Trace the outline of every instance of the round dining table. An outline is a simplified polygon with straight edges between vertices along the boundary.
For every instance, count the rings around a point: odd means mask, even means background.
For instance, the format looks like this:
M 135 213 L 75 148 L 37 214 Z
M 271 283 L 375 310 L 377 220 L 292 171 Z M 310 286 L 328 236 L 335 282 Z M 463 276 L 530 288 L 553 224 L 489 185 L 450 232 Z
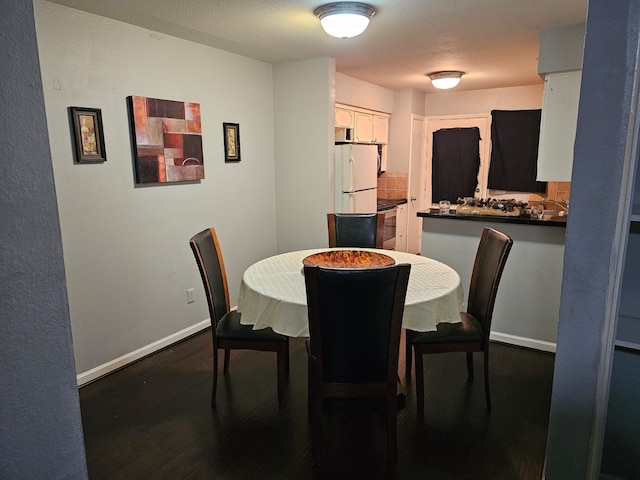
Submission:
M 276 332 L 291 337 L 309 337 L 305 282 L 303 271 L 303 259 L 313 254 L 335 250 L 345 250 L 338 248 L 325 248 L 290 252 L 273 256 L 259 261 L 250 266 L 243 274 L 238 301 L 238 311 L 242 313 L 241 324 L 253 325 L 255 330 L 270 327 Z M 460 322 L 460 312 L 464 309 L 463 289 L 458 273 L 447 265 L 427 257 L 403 252 L 360 248 L 360 250 L 382 253 L 394 259 L 396 264 L 409 262 L 411 269 L 405 302 L 402 326 L 407 329 L 418 331 L 437 330 L 436 325 L 441 322 L 450 323 Z

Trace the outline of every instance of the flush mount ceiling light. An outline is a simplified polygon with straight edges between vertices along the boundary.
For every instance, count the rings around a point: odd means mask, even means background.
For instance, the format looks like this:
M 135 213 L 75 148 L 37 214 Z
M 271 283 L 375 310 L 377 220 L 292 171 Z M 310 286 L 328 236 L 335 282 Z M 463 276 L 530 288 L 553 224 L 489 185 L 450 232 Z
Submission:
M 443 71 L 426 74 L 430 79 L 434 87 L 440 89 L 449 89 L 454 87 L 458 85 L 464 72 L 458 71 Z
M 314 13 L 320 20 L 322 27 L 329 35 L 340 38 L 350 38 L 361 34 L 367 27 L 371 18 L 376 12 L 374 8 L 366 4 L 357 2 L 338 2 L 324 5 L 317 8 Z

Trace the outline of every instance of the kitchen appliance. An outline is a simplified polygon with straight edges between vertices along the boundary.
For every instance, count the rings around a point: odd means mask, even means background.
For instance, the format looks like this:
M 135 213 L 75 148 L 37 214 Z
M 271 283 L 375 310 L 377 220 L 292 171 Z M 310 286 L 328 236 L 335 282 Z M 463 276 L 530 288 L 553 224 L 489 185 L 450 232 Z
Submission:
M 353 134 L 353 129 L 351 128 L 335 128 L 335 141 L 338 142 L 353 142 L 354 139 Z
M 335 213 L 373 213 L 377 211 L 377 186 L 378 154 L 377 145 L 351 144 L 335 146 Z
M 396 226 L 397 208 L 394 206 L 390 208 L 386 208 L 383 210 L 379 210 L 379 213 L 383 214 L 384 218 L 383 248 L 390 250 L 395 250 L 396 244 Z

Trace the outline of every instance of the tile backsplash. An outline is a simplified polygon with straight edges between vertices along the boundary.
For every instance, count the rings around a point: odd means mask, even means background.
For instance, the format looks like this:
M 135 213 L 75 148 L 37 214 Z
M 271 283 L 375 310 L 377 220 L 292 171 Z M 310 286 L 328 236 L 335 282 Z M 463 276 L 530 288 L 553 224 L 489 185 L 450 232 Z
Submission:
M 570 200 L 570 192 L 571 182 L 551 182 L 547 182 L 547 192 L 544 194 L 530 194 L 529 197 L 528 203 L 544 203 L 546 200 L 560 202 L 566 205 Z
M 378 188 L 378 198 L 388 200 L 398 200 L 407 198 L 408 186 L 408 173 L 397 173 L 383 172 L 378 178 L 377 184 Z
M 392 200 L 407 199 L 408 191 L 408 173 L 396 173 L 384 172 L 378 178 L 377 184 L 378 188 L 378 199 Z M 571 182 L 547 182 L 547 192 L 543 194 L 531 193 L 528 200 L 529 204 L 543 203 L 546 201 L 556 201 L 565 204 L 569 202 L 570 198 L 570 192 Z

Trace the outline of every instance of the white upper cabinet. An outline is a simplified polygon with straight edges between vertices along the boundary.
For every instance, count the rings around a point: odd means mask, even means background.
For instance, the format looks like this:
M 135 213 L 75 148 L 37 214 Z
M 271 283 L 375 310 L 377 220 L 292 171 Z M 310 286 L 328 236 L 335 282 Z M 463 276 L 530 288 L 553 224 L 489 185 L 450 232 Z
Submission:
M 377 114 L 373 116 L 373 139 L 374 143 L 379 144 L 388 144 L 389 128 L 389 116 L 381 115 Z
M 571 177 L 577 121 L 579 99 L 581 79 L 581 70 L 568 72 L 546 74 L 545 80 L 538 157 L 537 181 L 571 181 Z
M 387 144 L 389 135 L 389 120 L 390 116 L 388 114 L 352 107 L 337 104 L 335 108 L 335 125 L 336 129 L 353 129 L 353 142 L 360 143 Z
M 342 107 L 336 106 L 335 111 L 335 128 L 354 128 L 354 116 L 355 112 L 351 110 L 346 109 Z
M 373 119 L 373 115 L 368 113 L 356 112 L 355 115 L 355 130 L 354 137 L 356 142 L 367 143 L 373 143 L 374 141 Z

